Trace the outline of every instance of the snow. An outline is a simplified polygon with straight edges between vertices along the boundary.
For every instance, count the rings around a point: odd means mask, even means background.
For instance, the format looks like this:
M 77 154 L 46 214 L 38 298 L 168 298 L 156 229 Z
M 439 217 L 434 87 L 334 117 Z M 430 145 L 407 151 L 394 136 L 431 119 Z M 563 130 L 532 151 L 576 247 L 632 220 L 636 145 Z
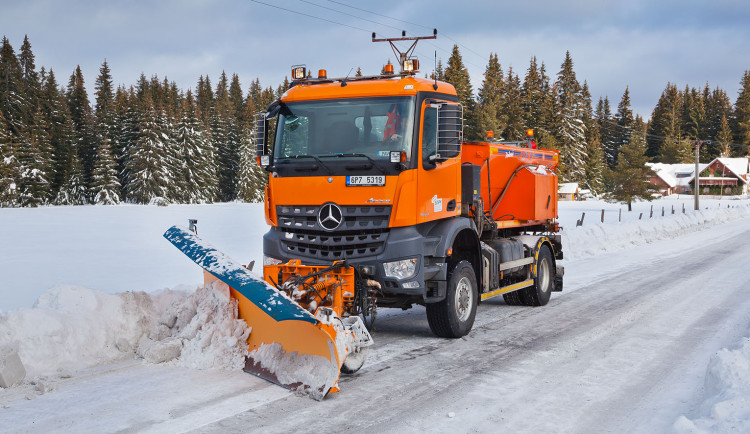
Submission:
M 236 306 L 220 283 L 201 289 L 201 271 L 160 236 L 167 227 L 197 217 L 199 234 L 232 257 L 262 264 L 262 235 L 266 230 L 262 205 L 220 204 L 215 205 L 42 207 L 34 209 L 0 209 L 0 239 L 7 248 L 0 250 L 0 348 L 16 347 L 28 375 L 22 385 L 0 391 L 0 415 L 9 431 L 29 431 L 23 420 L 39 420 L 32 432 L 70 427 L 72 431 L 184 431 L 236 417 L 239 413 L 289 397 L 289 392 L 242 373 L 248 329 L 235 316 Z M 750 219 L 749 201 L 743 198 L 701 199 L 701 211 L 693 211 L 692 196 L 672 196 L 652 202 L 634 202 L 633 210 L 600 201 L 561 202 L 559 207 L 567 274 L 565 292 L 553 296 L 554 305 L 540 310 L 511 310 L 502 328 L 509 334 L 513 323 L 537 312 L 565 312 L 566 302 L 592 282 L 605 282 L 612 270 L 623 270 L 679 255 L 690 245 L 729 238 Z M 700 334 L 706 338 L 695 345 L 702 357 L 691 359 L 689 372 L 666 371 L 674 380 L 648 422 L 681 433 L 750 432 L 750 330 L 745 316 L 744 326 L 725 330 L 722 335 Z M 527 360 L 511 369 L 530 371 L 557 358 L 583 354 L 584 344 L 606 338 L 604 331 L 626 323 L 636 333 L 601 356 L 578 360 L 584 368 L 576 380 L 541 376 L 540 380 L 587 388 L 593 399 L 612 387 L 637 402 L 641 397 L 629 382 L 651 363 L 649 346 L 678 333 L 700 333 L 705 327 L 676 329 L 665 315 L 660 337 L 645 339 L 647 331 L 636 328 L 650 316 L 663 313 L 654 306 L 672 306 L 667 294 L 651 298 L 654 308 L 645 305 L 610 315 L 609 322 L 595 323 L 589 332 L 579 335 L 569 348 L 536 348 L 520 334 L 509 348 L 531 346 L 538 360 Z M 424 364 L 429 359 L 439 367 L 446 355 L 424 353 L 423 348 L 450 348 L 483 343 L 491 320 L 479 315 L 473 332 L 465 339 L 445 342 L 414 326 L 414 315 L 382 311 L 381 318 L 394 318 L 401 331 L 392 337 L 395 347 L 375 336 L 375 350 L 362 373 L 375 381 L 373 388 L 394 388 L 386 380 L 397 372 L 388 368 L 402 359 Z M 484 385 L 429 413 L 424 406 L 412 408 L 413 416 L 436 431 L 462 430 L 495 431 L 504 425 L 492 425 L 479 410 L 498 396 L 510 394 L 507 402 L 531 384 L 522 382 L 523 375 L 510 382 L 494 374 L 485 374 Z M 555 403 L 545 399 L 550 420 L 564 419 L 571 431 L 581 431 L 584 419 L 597 421 L 596 417 L 572 418 L 582 403 L 567 402 L 557 394 Z M 348 382 L 339 394 L 318 404 L 306 417 L 328 413 L 328 401 L 343 400 L 367 382 Z M 700 278 L 726 286 L 740 277 L 721 275 Z M 380 426 L 388 431 L 415 430 L 392 421 Z M 266 359 L 281 363 L 273 344 L 259 349 L 272 355 Z M 449 373 L 440 373 L 432 387 L 453 381 Z M 265 420 L 272 432 L 291 422 Z M 109 390 L 119 390 L 124 401 L 117 401 L 117 413 L 111 410 L 115 397 Z M 727 261 L 727 273 L 735 273 L 744 266 Z M 716 304 L 716 317 L 730 316 Z M 604 358 L 613 358 L 618 369 L 613 371 Z M 589 315 L 575 316 L 570 312 L 573 325 Z M 584 211 L 586 216 L 582 227 L 574 225 Z M 315 369 L 316 363 L 301 363 L 300 368 Z M 666 284 L 679 292 L 679 281 Z M 688 305 L 673 305 L 677 314 Z M 278 372 L 289 372 L 288 366 L 275 367 Z M 606 222 L 599 222 L 603 208 Z M 300 364 L 299 358 L 287 362 Z
M 745 337 L 736 349 L 721 349 L 712 357 L 707 370 L 705 386 L 706 392 L 706 397 L 702 406 L 704 415 L 692 420 L 682 415 L 674 424 L 674 431 L 681 433 L 734 432 L 750 432 L 750 337 Z
M 561 183 L 560 185 L 559 183 L 558 193 L 563 194 L 574 194 L 578 192 L 578 183 Z

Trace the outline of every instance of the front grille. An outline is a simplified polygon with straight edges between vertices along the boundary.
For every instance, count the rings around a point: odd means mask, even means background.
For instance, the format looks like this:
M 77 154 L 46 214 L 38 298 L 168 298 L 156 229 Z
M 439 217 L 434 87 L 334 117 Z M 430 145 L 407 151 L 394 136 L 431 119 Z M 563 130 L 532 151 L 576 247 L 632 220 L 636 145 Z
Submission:
M 293 258 L 309 258 L 328 261 L 346 259 L 353 259 L 382 254 L 389 232 L 388 226 L 391 206 L 340 206 L 342 213 L 342 222 L 335 231 L 326 231 L 318 223 L 319 206 L 277 206 L 278 227 L 283 233 L 281 242 L 283 252 Z

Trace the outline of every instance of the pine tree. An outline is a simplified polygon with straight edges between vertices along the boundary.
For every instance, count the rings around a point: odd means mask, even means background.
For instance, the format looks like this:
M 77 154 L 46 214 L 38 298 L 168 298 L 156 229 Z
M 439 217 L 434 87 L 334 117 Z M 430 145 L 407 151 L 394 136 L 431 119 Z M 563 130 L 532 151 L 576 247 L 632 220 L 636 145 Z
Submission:
M 566 56 L 554 86 L 556 92 L 557 122 L 557 128 L 556 133 L 558 146 L 560 151 L 560 165 L 559 174 L 562 179 L 568 182 L 576 182 L 583 183 L 585 176 L 586 146 L 585 137 L 585 128 L 583 122 L 583 105 L 580 85 L 573 69 L 573 62 L 569 52 L 566 52 Z
M 649 181 L 654 172 L 645 164 L 649 160 L 645 154 L 647 147 L 645 137 L 645 125 L 639 117 L 634 122 L 634 128 L 630 134 L 628 142 L 621 147 L 616 168 L 608 173 L 607 182 L 610 192 L 605 196 L 606 200 L 613 202 L 622 202 L 628 204 L 628 210 L 632 211 L 632 202 L 639 199 L 651 201 L 654 190 Z
M 97 149 L 96 128 L 96 124 L 85 87 L 84 78 L 80 66 L 78 66 L 70 77 L 66 93 L 66 98 L 71 117 L 75 130 L 75 138 L 76 144 L 83 168 L 84 178 L 87 185 L 90 181 Z
M 239 178 L 237 196 L 238 199 L 246 202 L 262 202 L 264 199 L 265 187 L 267 183 L 267 172 L 257 165 L 255 157 L 255 147 L 253 138 L 255 133 L 253 128 L 247 126 L 243 131 L 240 143 L 240 155 Z
M 25 134 L 28 127 L 28 120 L 30 108 L 26 99 L 23 93 L 23 71 L 21 64 L 7 38 L 3 37 L 0 49 L 0 111 L 3 115 L 7 124 L 7 127 L 13 141 L 17 141 Z
M 118 180 L 116 167 L 116 163 L 111 153 L 109 145 L 106 141 L 99 147 L 93 173 L 92 182 L 93 204 L 108 205 L 120 203 L 120 192 L 121 186 Z
M 198 113 L 202 115 L 202 120 L 206 126 L 210 126 L 210 119 L 214 104 L 214 96 L 209 77 L 207 75 L 204 80 L 203 76 L 200 76 L 196 90 L 196 102 Z
M 618 106 L 618 109 L 614 116 L 614 120 L 616 123 L 616 128 L 613 133 L 614 139 L 613 148 L 608 149 L 608 153 L 611 157 L 616 167 L 619 156 L 619 149 L 630 141 L 630 136 L 634 126 L 634 120 L 630 102 L 629 87 L 626 86 L 625 91 Z
M 444 81 L 453 85 L 457 92 L 458 102 L 463 106 L 464 130 L 465 139 L 470 140 L 481 139 L 484 135 L 477 130 L 476 122 L 474 115 L 475 102 L 473 98 L 473 92 L 468 71 L 464 65 L 457 45 L 454 45 L 444 75 Z
M 232 74 L 232 76 L 229 88 L 229 95 L 228 95 L 230 103 L 232 115 L 236 118 L 238 122 L 242 123 L 244 114 L 243 109 L 244 103 L 244 99 L 240 82 L 237 74 Z
M 733 153 L 732 152 L 731 144 L 732 138 L 731 130 L 726 116 L 722 116 L 719 130 L 717 134 L 717 139 L 719 147 L 721 157 L 731 157 Z
M 694 160 L 692 144 L 684 139 L 678 137 L 668 136 L 662 145 L 658 157 L 658 162 L 669 164 L 688 163 Z
M 16 180 L 18 176 L 18 165 L 10 131 L 6 122 L 2 111 L 0 111 L 0 207 L 12 207 L 17 205 L 18 201 L 18 192 Z
M 735 127 L 735 139 L 737 143 L 743 145 L 742 149 L 737 150 L 737 155 L 747 155 L 750 148 L 750 70 L 746 70 L 740 83 L 741 87 L 738 97 L 735 103 L 734 117 Z
M 484 80 L 481 87 L 478 92 L 477 119 L 478 128 L 480 132 L 493 131 L 498 139 L 502 134 L 505 129 L 507 124 L 507 117 L 503 111 L 503 105 L 505 98 L 505 86 L 503 72 L 499 62 L 497 54 L 493 54 L 490 58 L 484 74 Z
M 42 88 L 40 104 L 44 119 L 49 129 L 51 149 L 51 166 L 47 171 L 49 175 L 51 198 L 56 197 L 57 192 L 65 181 L 68 171 L 67 165 L 70 161 L 69 157 L 71 150 L 72 137 L 70 137 L 68 127 L 72 125 L 66 104 L 58 86 L 53 70 L 49 70 L 42 78 Z
M 163 138 L 164 133 L 160 128 L 155 108 L 147 97 L 140 105 L 139 112 L 139 127 L 138 138 L 130 150 L 126 164 L 129 174 L 126 187 L 127 193 L 127 200 L 136 203 L 147 204 L 155 199 L 166 200 L 170 194 L 168 169 L 165 163 L 165 148 Z
M 25 36 L 18 58 L 22 73 L 22 92 L 25 102 L 25 115 L 24 124 L 31 125 L 40 102 L 41 86 L 40 77 L 35 67 L 35 57 L 32 51 L 28 36 Z
M 130 165 L 126 163 L 131 159 L 131 154 L 135 148 L 135 144 L 139 137 L 139 118 L 138 101 L 135 89 L 131 86 L 128 91 L 123 87 L 118 88 L 115 99 L 115 103 L 117 131 L 115 140 L 112 144 L 111 148 L 116 164 L 116 168 L 118 172 L 118 178 L 121 185 L 120 198 L 126 198 L 128 193 L 127 187 L 130 183 L 131 178 Z
M 71 154 L 71 161 L 69 165 L 70 169 L 66 181 L 60 189 L 54 202 L 57 205 L 82 205 L 88 203 L 88 190 L 85 182 L 82 164 L 75 145 L 74 144 Z
M 604 154 L 599 134 L 599 128 L 593 112 L 592 106 L 591 95 L 585 81 L 582 89 L 583 107 L 583 121 L 586 133 L 586 161 L 584 181 L 586 188 L 590 190 L 592 194 L 597 195 L 603 192 L 603 176 L 605 164 L 604 158 Z
M 666 138 L 670 138 L 674 140 L 680 140 L 681 136 L 680 121 L 679 117 L 682 110 L 682 94 L 674 84 L 668 83 L 652 113 L 651 120 L 648 126 L 648 145 L 647 154 L 653 161 L 657 161 L 659 156 L 662 154 L 661 148 Z
M 254 108 L 255 107 L 254 111 L 265 111 L 267 106 L 262 105 L 262 97 L 263 89 L 257 77 L 251 84 L 248 92 L 246 106 L 251 102 Z
M 215 152 L 208 134 L 199 117 L 195 103 L 190 90 L 188 90 L 175 137 L 182 163 L 182 176 L 185 181 L 186 188 L 182 197 L 182 201 L 190 203 L 212 203 L 218 195 L 218 179 Z
M 105 60 L 99 70 L 100 74 L 97 78 L 95 85 L 95 108 L 94 112 L 100 129 L 101 139 L 101 143 L 106 139 L 113 141 L 116 137 L 115 114 L 115 103 L 111 72 L 107 61 Z
M 35 121 L 29 134 L 21 143 L 18 150 L 19 172 L 18 180 L 19 204 L 25 207 L 34 207 L 45 204 L 50 200 L 49 175 L 46 170 L 50 167 L 49 159 L 51 151 L 50 139 L 41 110 L 37 110 L 34 120 Z
M 509 67 L 507 78 L 505 82 L 504 92 L 506 97 L 501 111 L 507 116 L 507 124 L 505 129 L 503 135 L 507 140 L 522 140 L 525 136 L 525 132 L 523 115 L 522 96 L 522 88 L 520 78 L 513 71 L 512 67 Z
M 533 129 L 540 148 L 556 149 L 556 145 L 553 132 L 553 97 L 551 93 L 551 87 L 549 84 L 549 78 L 546 74 L 544 64 L 538 67 L 536 57 L 532 57 L 531 61 L 524 80 L 521 93 L 521 105 L 523 112 L 524 125 L 526 129 Z

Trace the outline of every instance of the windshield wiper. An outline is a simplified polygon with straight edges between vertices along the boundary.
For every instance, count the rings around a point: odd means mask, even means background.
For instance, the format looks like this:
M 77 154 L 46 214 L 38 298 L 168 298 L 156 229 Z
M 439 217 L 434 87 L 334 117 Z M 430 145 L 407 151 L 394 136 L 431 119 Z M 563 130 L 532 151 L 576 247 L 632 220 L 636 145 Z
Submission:
M 333 174 L 333 170 L 324 163 L 317 157 L 313 155 L 294 155 L 286 157 L 282 158 L 285 160 L 290 159 L 312 159 L 314 160 L 326 169 L 330 176 L 331 175 Z
M 385 175 L 386 173 L 385 169 L 384 169 L 377 164 L 375 160 L 365 154 L 359 153 L 340 153 L 342 154 L 322 155 L 319 157 L 324 158 L 335 158 L 358 157 L 364 157 L 375 167 L 383 174 Z

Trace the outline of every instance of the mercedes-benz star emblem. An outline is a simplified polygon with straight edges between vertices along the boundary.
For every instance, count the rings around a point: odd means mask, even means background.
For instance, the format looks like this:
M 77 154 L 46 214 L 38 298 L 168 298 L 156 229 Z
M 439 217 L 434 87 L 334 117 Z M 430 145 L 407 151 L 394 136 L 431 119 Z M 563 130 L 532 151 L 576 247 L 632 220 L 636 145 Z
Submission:
M 333 203 L 329 203 L 322 206 L 319 213 L 318 218 L 318 222 L 322 228 L 328 231 L 332 231 L 338 228 L 343 220 L 342 215 L 342 211 L 340 207 Z

